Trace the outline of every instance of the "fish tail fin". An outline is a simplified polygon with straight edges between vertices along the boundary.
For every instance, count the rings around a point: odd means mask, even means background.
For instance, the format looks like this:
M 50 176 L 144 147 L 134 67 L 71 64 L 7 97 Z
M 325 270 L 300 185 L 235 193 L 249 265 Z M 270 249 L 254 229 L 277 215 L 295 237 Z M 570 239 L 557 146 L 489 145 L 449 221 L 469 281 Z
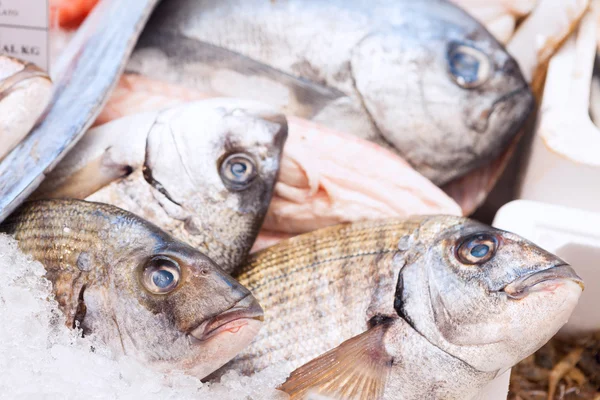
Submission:
M 288 378 L 279 388 L 290 396 L 290 399 L 303 399 L 312 393 L 319 394 L 336 399 L 371 400 L 381 399 L 392 363 L 392 358 L 384 348 L 383 337 L 387 327 L 385 323 L 374 327 L 344 342 L 340 345 L 293 371 Z

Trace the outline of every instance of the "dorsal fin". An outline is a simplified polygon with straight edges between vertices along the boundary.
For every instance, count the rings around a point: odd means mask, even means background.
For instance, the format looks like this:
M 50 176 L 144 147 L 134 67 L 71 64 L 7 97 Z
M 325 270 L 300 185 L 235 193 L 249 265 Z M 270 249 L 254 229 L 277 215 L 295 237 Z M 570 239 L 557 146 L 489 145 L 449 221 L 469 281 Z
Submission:
M 279 388 L 290 395 L 290 399 L 305 399 L 308 394 L 315 393 L 321 394 L 333 399 L 356 400 L 376 400 L 382 397 L 392 363 L 392 358 L 384 348 L 383 337 L 387 327 L 386 322 L 373 327 L 365 332 L 346 341 L 337 347 L 302 366 L 295 370 Z

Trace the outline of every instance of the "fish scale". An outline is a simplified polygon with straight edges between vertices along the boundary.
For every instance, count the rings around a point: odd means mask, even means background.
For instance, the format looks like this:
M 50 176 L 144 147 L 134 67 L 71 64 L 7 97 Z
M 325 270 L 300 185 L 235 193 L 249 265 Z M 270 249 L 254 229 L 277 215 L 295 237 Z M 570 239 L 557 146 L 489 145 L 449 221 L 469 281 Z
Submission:
M 263 311 L 251 294 L 209 258 L 190 245 L 176 239 L 138 216 L 111 205 L 74 200 L 58 199 L 29 202 L 25 204 L 0 225 L 0 232 L 11 234 L 17 239 L 20 249 L 42 263 L 46 269 L 45 277 L 51 282 L 54 295 L 69 327 L 79 326 L 85 334 L 94 334 L 97 339 L 104 342 L 115 355 L 126 354 L 160 370 L 181 369 L 202 379 L 228 361 L 250 342 L 260 327 Z M 161 284 L 166 272 L 170 274 L 168 285 Z
M 331 227 L 296 237 L 258 253 L 251 258 L 238 277 L 239 282 L 249 288 L 262 305 L 267 323 L 259 333 L 251 345 L 225 367 L 249 373 L 283 362 L 287 367 L 294 368 L 311 359 L 315 353 L 324 352 L 338 345 L 346 338 L 365 331 L 367 319 L 356 318 L 357 315 L 366 315 L 370 304 L 378 299 L 379 288 L 394 286 L 398 268 L 380 269 L 377 265 L 393 265 L 392 258 L 398 250 L 398 241 L 419 227 L 419 220 L 395 219 L 383 221 L 368 221 Z M 310 313 L 300 314 L 290 318 L 298 309 L 311 309 Z
M 72 292 L 74 283 L 83 277 L 82 285 L 103 280 L 112 252 L 108 241 L 102 240 L 102 237 L 107 237 L 109 231 L 115 229 L 115 223 L 118 218 L 132 219 L 131 216 L 113 207 L 100 204 L 90 207 L 88 203 L 60 200 L 49 200 L 51 201 L 27 203 L 17 212 L 11 215 L 0 227 L 0 231 L 13 235 L 18 240 L 21 250 L 31 255 L 37 260 L 42 260 L 48 271 L 47 277 L 57 286 L 57 298 L 62 307 L 67 304 L 59 299 L 68 299 L 77 294 Z M 84 273 L 77 265 L 81 253 L 96 253 L 94 268 Z M 134 224 L 126 224 L 133 234 L 142 232 Z M 56 285 L 60 281 L 65 285 Z
M 231 368 L 247 375 L 271 366 L 291 374 L 279 388 L 293 399 L 303 399 L 311 390 L 335 399 L 374 400 L 473 399 L 487 383 L 543 345 L 565 322 L 577 303 L 584 285 L 573 269 L 558 258 L 520 237 L 462 217 L 433 215 L 338 226 L 291 239 L 255 255 L 240 277 L 240 282 L 246 284 L 265 308 L 265 325 L 252 344 L 216 376 Z

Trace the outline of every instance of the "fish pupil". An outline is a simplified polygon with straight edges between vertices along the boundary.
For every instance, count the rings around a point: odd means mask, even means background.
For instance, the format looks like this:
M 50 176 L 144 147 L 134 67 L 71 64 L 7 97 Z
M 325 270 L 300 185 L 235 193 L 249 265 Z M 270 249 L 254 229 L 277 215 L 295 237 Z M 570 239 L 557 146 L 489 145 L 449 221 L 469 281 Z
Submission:
M 167 287 L 173 282 L 174 278 L 173 274 L 171 272 L 164 270 L 158 270 L 153 274 L 152 278 L 155 285 L 160 288 L 165 288 Z
M 231 170 L 232 174 L 237 177 L 243 177 L 247 170 L 247 166 L 243 163 L 239 162 L 237 162 L 232 165 Z
M 472 256 L 480 258 L 486 256 L 489 251 L 489 246 L 482 244 L 478 244 L 472 248 L 470 252 Z
M 452 55 L 450 60 L 452 73 L 456 76 L 461 77 L 467 83 L 475 83 L 478 79 L 478 74 L 480 66 L 479 60 L 475 57 L 469 54 L 461 52 L 457 52 Z

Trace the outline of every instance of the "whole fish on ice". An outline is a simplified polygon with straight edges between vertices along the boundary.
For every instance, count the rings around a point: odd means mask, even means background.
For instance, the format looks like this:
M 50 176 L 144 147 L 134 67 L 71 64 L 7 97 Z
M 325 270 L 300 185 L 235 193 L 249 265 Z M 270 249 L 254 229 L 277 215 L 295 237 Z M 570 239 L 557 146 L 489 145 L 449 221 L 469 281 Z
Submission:
M 562 260 L 520 237 L 462 217 L 446 216 L 417 216 L 407 219 L 395 219 L 339 225 L 289 239 L 254 255 L 237 279 L 250 289 L 265 309 L 265 325 L 250 346 L 218 372 L 234 369 L 248 374 L 276 364 L 290 371 L 301 366 L 281 388 L 298 399 L 311 388 L 338 398 L 385 399 L 468 399 L 495 377 L 535 351 L 550 339 L 568 319 L 580 296 L 583 285 L 576 273 Z
M 72 197 L 108 203 L 132 211 L 177 237 L 196 247 L 229 273 L 243 262 L 256 238 L 268 208 L 279 169 L 281 154 L 287 135 L 287 122 L 284 116 L 259 103 L 233 99 L 212 99 L 180 105 L 166 110 L 133 115 L 90 130 L 48 176 L 36 194 L 37 198 L 60 197 Z
M 350 132 L 393 148 L 416 169 L 439 186 L 495 159 L 514 138 L 533 108 L 533 97 L 515 61 L 484 27 L 455 5 L 441 0 L 316 1 L 214 0 L 175 0 L 160 4 L 141 37 L 127 69 L 157 79 L 166 79 L 208 92 L 255 98 L 282 107 L 287 113 L 310 117 L 342 131 Z M 288 82 L 280 72 L 304 79 L 317 87 L 307 91 Z
M 157 227 L 130 213 L 109 205 L 73 200 L 44 200 L 27 203 L 10 216 L 0 227 L 0 231 L 14 235 L 23 251 L 30 254 L 44 265 L 59 306 L 66 316 L 68 326 L 80 326 L 85 334 L 93 334 L 107 343 L 116 354 L 128 354 L 164 370 L 181 369 L 202 378 L 225 363 L 251 341 L 260 327 L 263 311 L 250 292 L 218 267 L 214 262 L 194 248 L 172 237 Z

